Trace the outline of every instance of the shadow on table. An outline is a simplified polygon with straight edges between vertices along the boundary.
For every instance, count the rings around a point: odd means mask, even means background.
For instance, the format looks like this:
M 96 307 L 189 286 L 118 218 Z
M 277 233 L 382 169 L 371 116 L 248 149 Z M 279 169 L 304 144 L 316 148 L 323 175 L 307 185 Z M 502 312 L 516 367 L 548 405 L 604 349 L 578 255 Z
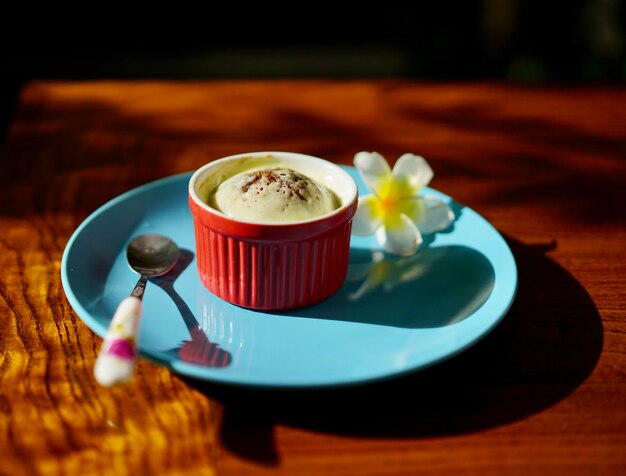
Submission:
M 519 266 L 519 290 L 511 310 L 499 326 L 480 343 L 455 358 L 426 370 L 398 378 L 366 385 L 310 391 L 298 390 L 265 390 L 217 385 L 186 379 L 188 383 L 225 406 L 220 439 L 226 448 L 242 457 L 267 465 L 278 464 L 273 439 L 273 428 L 278 423 L 317 431 L 361 437 L 392 438 L 413 438 L 473 432 L 519 420 L 548 408 L 567 396 L 583 383 L 595 366 L 601 352 L 603 337 L 601 319 L 591 298 L 575 278 L 544 254 L 557 244 L 531 246 L 507 239 Z

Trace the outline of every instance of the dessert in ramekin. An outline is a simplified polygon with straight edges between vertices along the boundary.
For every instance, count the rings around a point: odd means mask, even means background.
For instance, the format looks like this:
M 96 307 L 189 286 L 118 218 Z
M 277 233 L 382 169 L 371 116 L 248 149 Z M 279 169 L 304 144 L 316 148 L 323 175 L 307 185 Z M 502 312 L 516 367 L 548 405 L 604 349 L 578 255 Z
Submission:
M 308 155 L 286 152 L 255 152 L 226 157 L 206 164 L 194 173 L 189 184 L 189 202 L 194 221 L 197 265 L 201 281 L 213 293 L 224 300 L 243 307 L 262 310 L 282 310 L 314 304 L 334 294 L 344 282 L 348 264 L 352 219 L 357 207 L 357 186 L 351 176 L 343 169 L 328 161 Z M 281 206 L 284 212 L 265 214 L 263 210 L 264 196 L 274 206 Z M 226 190 L 219 206 L 215 198 L 220 186 L 227 183 L 236 191 Z M 275 194 L 292 195 L 293 201 L 275 201 Z M 302 205 L 303 201 L 310 204 L 317 211 L 307 214 Z M 334 200 L 333 205 L 316 206 L 318 201 Z M 229 206 L 249 199 L 242 213 L 240 204 Z

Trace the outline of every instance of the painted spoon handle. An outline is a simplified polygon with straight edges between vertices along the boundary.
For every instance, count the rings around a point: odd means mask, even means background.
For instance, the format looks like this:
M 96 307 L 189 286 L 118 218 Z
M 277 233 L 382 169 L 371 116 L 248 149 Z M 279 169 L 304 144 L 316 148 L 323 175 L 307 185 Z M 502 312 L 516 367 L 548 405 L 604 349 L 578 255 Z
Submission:
M 94 367 L 94 375 L 99 384 L 106 387 L 124 383 L 130 380 L 134 373 L 134 369 L 137 352 L 136 344 L 142 309 L 142 303 L 138 297 L 131 296 L 124 299 L 119 305 L 112 319 Z

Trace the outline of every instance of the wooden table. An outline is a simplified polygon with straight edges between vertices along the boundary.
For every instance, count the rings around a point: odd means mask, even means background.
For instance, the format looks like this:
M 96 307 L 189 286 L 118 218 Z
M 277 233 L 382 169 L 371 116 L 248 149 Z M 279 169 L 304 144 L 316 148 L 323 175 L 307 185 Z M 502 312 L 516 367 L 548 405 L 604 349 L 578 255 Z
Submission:
M 0 474 L 168 474 L 252 475 L 257 474 L 482 474 L 626 474 L 626 87 L 519 86 L 500 84 L 421 84 L 399 81 L 367 82 L 305 81 L 141 82 L 34 82 L 23 87 L 16 116 L 6 136 L 0 164 Z M 154 179 L 194 169 L 213 158 L 253 150 L 288 150 L 312 154 L 349 165 L 358 150 L 378 150 L 391 160 L 408 151 L 424 154 L 437 173 L 432 185 L 483 215 L 506 237 L 519 265 L 519 292 L 511 310 L 495 331 L 473 348 L 439 366 L 384 383 L 330 391 L 266 391 L 194 383 L 147 362 L 140 362 L 137 378 L 128 387 L 105 390 L 93 383 L 92 366 L 101 341 L 72 311 L 61 287 L 60 260 L 69 236 L 87 215 L 116 195 Z

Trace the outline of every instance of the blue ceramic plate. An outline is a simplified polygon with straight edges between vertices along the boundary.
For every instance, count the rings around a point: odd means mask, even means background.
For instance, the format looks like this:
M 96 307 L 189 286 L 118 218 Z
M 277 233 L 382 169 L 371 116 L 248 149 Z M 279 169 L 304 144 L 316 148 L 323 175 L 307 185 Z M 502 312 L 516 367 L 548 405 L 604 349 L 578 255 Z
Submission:
M 225 383 L 274 387 L 316 387 L 358 383 L 389 377 L 430 366 L 471 346 L 493 329 L 508 311 L 515 294 L 517 281 L 516 266 L 510 249 L 496 230 L 478 214 L 432 189 L 424 190 L 449 202 L 458 216 L 450 230 L 426 237 L 425 246 L 412 258 L 396 258 L 383 255 L 373 237 L 352 237 L 348 279 L 337 294 L 317 305 L 289 312 L 258 312 L 236 307 L 214 296 L 201 285 L 196 271 L 193 221 L 187 203 L 187 186 L 191 174 L 182 174 L 156 181 L 127 192 L 99 208 L 80 225 L 67 244 L 62 261 L 62 282 L 67 296 L 76 313 L 95 332 L 102 337 L 119 302 L 130 293 L 138 277 L 126 264 L 125 247 L 132 237 L 144 233 L 160 233 L 172 237 L 183 251 L 179 264 L 168 276 L 150 281 L 146 290 L 139 342 L 141 356 L 186 376 Z M 357 182 L 361 193 L 369 193 L 354 168 L 345 167 Z

